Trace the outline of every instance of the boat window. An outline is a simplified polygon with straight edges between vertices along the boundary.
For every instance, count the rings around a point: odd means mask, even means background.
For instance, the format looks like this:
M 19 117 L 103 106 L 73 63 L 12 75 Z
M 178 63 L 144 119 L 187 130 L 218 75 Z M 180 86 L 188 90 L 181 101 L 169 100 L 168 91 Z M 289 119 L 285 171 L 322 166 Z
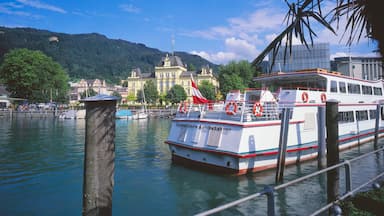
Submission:
M 374 87 L 374 95 L 382 95 L 382 89 L 379 87 Z
M 332 80 L 331 82 L 330 89 L 331 92 L 337 92 L 337 82 Z
M 368 120 L 368 112 L 365 110 L 359 110 L 361 111 L 356 111 L 356 118 L 359 122 L 360 121 Z
M 373 87 L 369 86 L 362 85 L 362 93 L 365 95 L 372 95 L 372 88 Z
M 348 83 L 348 93 L 353 94 L 360 94 L 361 90 L 360 92 L 360 86 L 361 85 L 357 84 Z
M 369 113 L 370 119 L 376 119 L 376 110 L 369 110 Z
M 346 87 L 345 82 L 339 82 L 339 92 L 342 93 L 346 93 Z
M 339 112 L 339 123 L 345 123 L 354 122 L 354 118 L 353 111 L 348 111 L 346 112 Z

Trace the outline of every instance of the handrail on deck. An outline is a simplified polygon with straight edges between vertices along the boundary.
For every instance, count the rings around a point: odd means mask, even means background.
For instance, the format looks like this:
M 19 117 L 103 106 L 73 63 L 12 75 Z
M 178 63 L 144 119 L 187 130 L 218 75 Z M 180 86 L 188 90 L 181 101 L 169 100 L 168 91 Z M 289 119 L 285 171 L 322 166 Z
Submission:
M 310 215 L 317 215 L 321 213 L 349 197 L 364 187 L 374 182 L 378 179 L 384 176 L 384 172 L 381 173 L 367 182 L 359 186 L 353 190 L 351 189 L 352 185 L 351 168 L 351 162 L 361 159 L 384 150 L 384 146 L 376 150 L 359 156 L 349 160 L 346 160 L 338 164 L 331 166 L 310 174 L 276 186 L 272 188 L 271 186 L 266 186 L 263 191 L 256 193 L 240 199 L 217 207 L 207 211 L 201 212 L 195 216 L 204 216 L 213 214 L 235 206 L 255 198 L 259 197 L 263 195 L 267 195 L 268 201 L 268 216 L 274 216 L 275 214 L 274 192 L 300 182 L 329 171 L 334 169 L 338 169 L 344 165 L 345 169 L 346 193 L 339 198 L 335 201 L 327 204 Z

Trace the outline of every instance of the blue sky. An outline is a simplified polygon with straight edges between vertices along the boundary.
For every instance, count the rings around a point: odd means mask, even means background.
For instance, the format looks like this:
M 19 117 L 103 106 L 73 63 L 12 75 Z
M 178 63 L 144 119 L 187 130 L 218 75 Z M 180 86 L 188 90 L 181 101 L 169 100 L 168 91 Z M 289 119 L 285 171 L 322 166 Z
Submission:
M 116 0 L 103 1 L 85 0 L 64 0 L 60 1 L 46 0 L 0 0 L 0 26 L 13 27 L 29 27 L 70 34 L 85 33 L 100 33 L 112 39 L 120 39 L 143 44 L 166 52 L 181 51 L 197 54 L 212 62 L 219 64 L 225 64 L 232 60 L 247 60 L 252 61 L 285 26 L 283 19 L 287 11 L 287 6 L 283 0 L 200 0 L 163 0 L 159 1 L 153 0 L 132 0 L 128 1 Z M 349 54 L 353 56 L 376 56 L 372 51 L 376 49 L 376 45 L 366 39 L 361 40 L 350 48 L 345 46 L 345 40 L 341 40 L 342 31 L 340 30 L 337 36 L 324 29 L 317 28 L 318 36 L 314 42 L 329 42 L 331 46 L 331 58 L 338 56 L 345 56 Z

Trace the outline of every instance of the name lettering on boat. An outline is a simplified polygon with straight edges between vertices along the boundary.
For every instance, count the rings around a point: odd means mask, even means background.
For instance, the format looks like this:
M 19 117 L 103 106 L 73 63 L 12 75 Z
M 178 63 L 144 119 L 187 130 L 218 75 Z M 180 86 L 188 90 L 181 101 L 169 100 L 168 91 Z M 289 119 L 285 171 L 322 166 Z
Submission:
M 219 126 L 221 127 L 209 126 L 201 125 L 197 125 L 181 124 L 177 124 L 178 127 L 185 128 L 194 128 L 199 129 L 214 130 L 218 130 L 216 131 L 220 130 L 227 131 L 231 130 L 231 128 L 225 127 Z

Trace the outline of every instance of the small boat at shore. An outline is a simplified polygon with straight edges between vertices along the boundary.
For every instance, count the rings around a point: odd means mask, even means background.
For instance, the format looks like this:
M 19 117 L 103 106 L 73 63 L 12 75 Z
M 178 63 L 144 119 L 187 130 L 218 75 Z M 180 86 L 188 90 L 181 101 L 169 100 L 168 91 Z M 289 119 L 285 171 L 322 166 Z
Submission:
M 59 115 L 59 118 L 62 119 L 85 119 L 85 117 L 86 111 L 84 110 L 68 110 L 64 112 Z
M 132 119 L 133 115 L 131 111 L 132 110 L 128 110 L 120 109 L 116 111 L 116 119 Z
M 338 101 L 339 117 L 339 149 L 343 150 L 372 140 L 374 136 L 377 107 L 380 106 L 379 123 L 379 137 L 384 134 L 383 85 L 383 80 L 372 81 L 356 79 L 342 75 L 336 72 L 331 72 L 321 69 L 311 69 L 296 72 L 271 74 L 255 78 L 254 81 L 261 84 L 262 88 L 258 89 L 247 89 L 243 92 L 233 91 L 227 94 L 225 101 L 213 103 L 199 104 L 181 104 L 178 112 L 173 120 L 168 138 L 165 143 L 169 145 L 173 161 L 193 165 L 197 165 L 215 169 L 225 173 L 242 174 L 276 168 L 279 144 L 282 110 L 288 107 L 291 111 L 289 116 L 286 161 L 287 165 L 316 158 L 318 149 L 318 106 L 325 106 L 325 102 L 330 99 Z

